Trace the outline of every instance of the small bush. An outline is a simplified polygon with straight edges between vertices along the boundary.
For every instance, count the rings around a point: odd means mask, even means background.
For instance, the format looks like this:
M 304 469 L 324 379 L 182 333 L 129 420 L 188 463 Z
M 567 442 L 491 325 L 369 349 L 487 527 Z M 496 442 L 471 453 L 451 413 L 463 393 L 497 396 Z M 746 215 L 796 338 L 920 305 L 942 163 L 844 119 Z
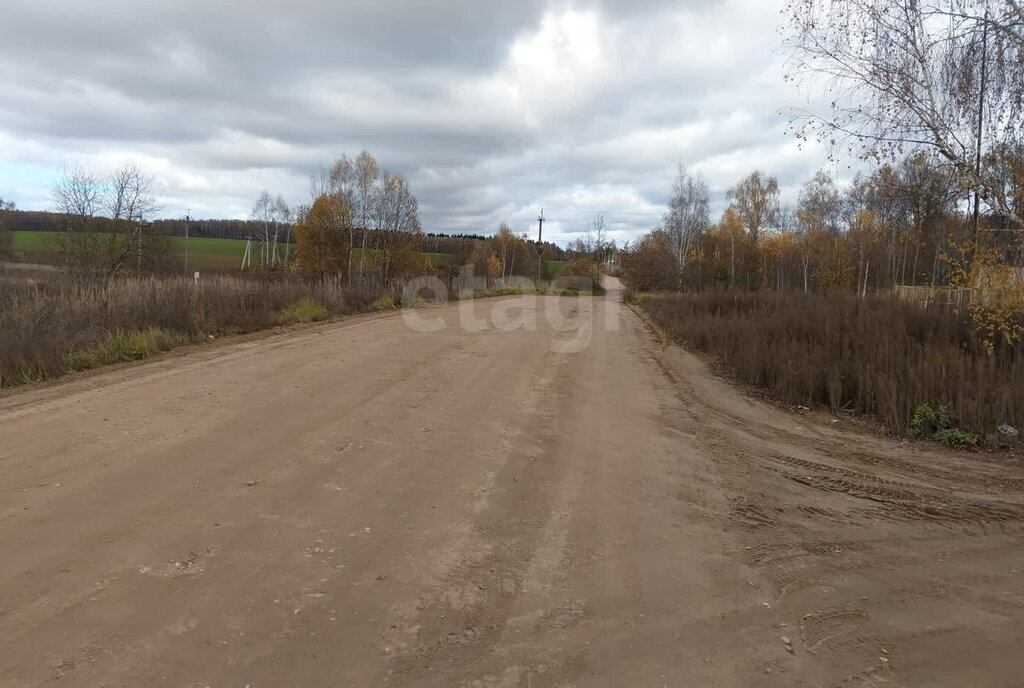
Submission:
M 980 440 L 979 436 L 973 433 L 965 432 L 955 428 L 947 428 L 938 432 L 933 435 L 932 439 L 948 447 L 956 449 L 963 449 L 976 448 Z
M 936 409 L 926 403 L 917 405 L 911 420 L 910 436 L 916 439 L 931 439 L 952 448 L 972 448 L 978 446 L 980 438 L 976 434 L 962 431 L 956 427 L 956 420 L 948 407 L 940 406 Z
M 950 428 L 954 425 L 951 411 L 946 406 L 939 406 L 937 410 L 925 402 L 916 407 L 912 416 L 910 426 L 910 436 L 915 439 L 930 438 L 942 430 Z
M 279 316 L 279 321 L 283 324 L 316 322 L 326 320 L 329 316 L 329 312 L 325 306 L 309 298 L 305 298 L 282 309 Z

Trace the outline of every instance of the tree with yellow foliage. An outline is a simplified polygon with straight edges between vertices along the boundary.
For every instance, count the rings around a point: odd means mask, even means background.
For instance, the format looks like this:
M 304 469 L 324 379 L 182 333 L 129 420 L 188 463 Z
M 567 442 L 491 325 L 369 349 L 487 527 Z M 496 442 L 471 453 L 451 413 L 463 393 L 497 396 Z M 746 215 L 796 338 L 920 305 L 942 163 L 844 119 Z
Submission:
M 503 269 L 503 265 L 501 260 L 498 256 L 496 252 L 492 251 L 488 257 L 487 262 L 487 275 L 489 283 L 502 277 Z
M 350 263 L 352 226 L 349 206 L 343 198 L 337 195 L 321 195 L 300 217 L 294 231 L 296 246 L 293 269 L 303 275 L 321 277 L 331 275 L 346 276 Z

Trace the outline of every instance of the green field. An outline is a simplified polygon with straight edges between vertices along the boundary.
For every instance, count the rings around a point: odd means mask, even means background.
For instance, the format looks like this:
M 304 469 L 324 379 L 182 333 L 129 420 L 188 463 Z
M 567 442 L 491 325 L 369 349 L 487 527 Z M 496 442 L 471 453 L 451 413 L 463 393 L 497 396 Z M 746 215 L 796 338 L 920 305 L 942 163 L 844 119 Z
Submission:
M 189 267 L 196 269 L 240 269 L 246 243 L 246 240 L 198 238 L 190 238 L 188 242 Z M 172 251 L 184 261 L 185 239 L 181 237 L 171 237 Z M 254 262 L 259 260 L 259 246 L 254 243 L 252 249 Z M 279 249 L 283 254 L 287 247 L 281 245 Z
M 189 268 L 199 270 L 219 270 L 240 269 L 246 243 L 246 240 L 201 238 L 190 238 L 188 244 L 189 253 L 188 262 Z M 29 261 L 54 262 L 59 251 L 58 240 L 59 234 L 52 232 L 16 231 L 13 235 L 13 250 L 16 257 Z M 173 253 L 184 265 L 185 238 L 171 236 L 170 240 Z M 429 252 L 424 254 L 437 267 L 448 264 L 451 257 L 447 254 Z M 547 268 L 550 276 L 557 276 L 566 265 L 561 261 L 547 261 Z M 259 246 L 253 243 L 253 262 L 259 262 Z M 279 250 L 283 253 L 289 247 L 280 245 Z
M 208 269 L 240 269 L 246 243 L 246 240 L 202 238 L 190 238 L 188 242 L 189 256 L 189 267 L 199 270 Z M 13 251 L 16 257 L 52 263 L 60 249 L 57 242 L 59 234 L 51 232 L 18 231 L 13 233 Z M 185 237 L 170 237 L 171 248 L 175 256 L 184 263 Z M 259 246 L 253 246 L 254 260 L 258 260 Z M 280 247 L 283 252 L 286 247 Z

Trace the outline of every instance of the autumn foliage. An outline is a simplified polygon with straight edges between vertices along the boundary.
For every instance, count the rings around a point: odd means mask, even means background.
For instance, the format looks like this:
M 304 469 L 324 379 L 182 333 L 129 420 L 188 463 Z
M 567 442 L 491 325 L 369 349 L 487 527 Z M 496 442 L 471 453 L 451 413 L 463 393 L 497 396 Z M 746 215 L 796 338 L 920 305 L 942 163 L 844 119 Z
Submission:
M 294 229 L 296 247 L 293 269 L 302 275 L 322 277 L 328 275 L 347 276 L 351 250 L 351 235 L 353 231 L 350 211 L 346 202 L 341 197 L 324 195 L 318 198 L 307 212 L 303 213 Z

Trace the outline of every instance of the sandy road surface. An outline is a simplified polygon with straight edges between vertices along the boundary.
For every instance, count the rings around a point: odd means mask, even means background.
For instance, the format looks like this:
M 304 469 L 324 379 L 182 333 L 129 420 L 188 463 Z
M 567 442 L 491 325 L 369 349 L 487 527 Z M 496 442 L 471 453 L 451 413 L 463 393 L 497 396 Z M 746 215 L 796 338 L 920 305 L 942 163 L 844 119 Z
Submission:
M 927 453 L 773 409 L 740 395 L 679 349 L 663 346 L 637 315 L 609 300 L 516 298 L 475 303 L 478 318 L 498 310 L 536 320 L 538 329 L 460 328 L 458 305 L 426 312 L 448 324 L 433 332 L 414 331 L 398 315 L 357 320 L 192 354 L 0 400 L 0 685 L 281 687 L 286 686 L 1010 686 L 1024 682 L 1024 478 L 1021 469 L 984 457 Z M 547 324 L 551 307 L 567 316 L 560 329 Z

